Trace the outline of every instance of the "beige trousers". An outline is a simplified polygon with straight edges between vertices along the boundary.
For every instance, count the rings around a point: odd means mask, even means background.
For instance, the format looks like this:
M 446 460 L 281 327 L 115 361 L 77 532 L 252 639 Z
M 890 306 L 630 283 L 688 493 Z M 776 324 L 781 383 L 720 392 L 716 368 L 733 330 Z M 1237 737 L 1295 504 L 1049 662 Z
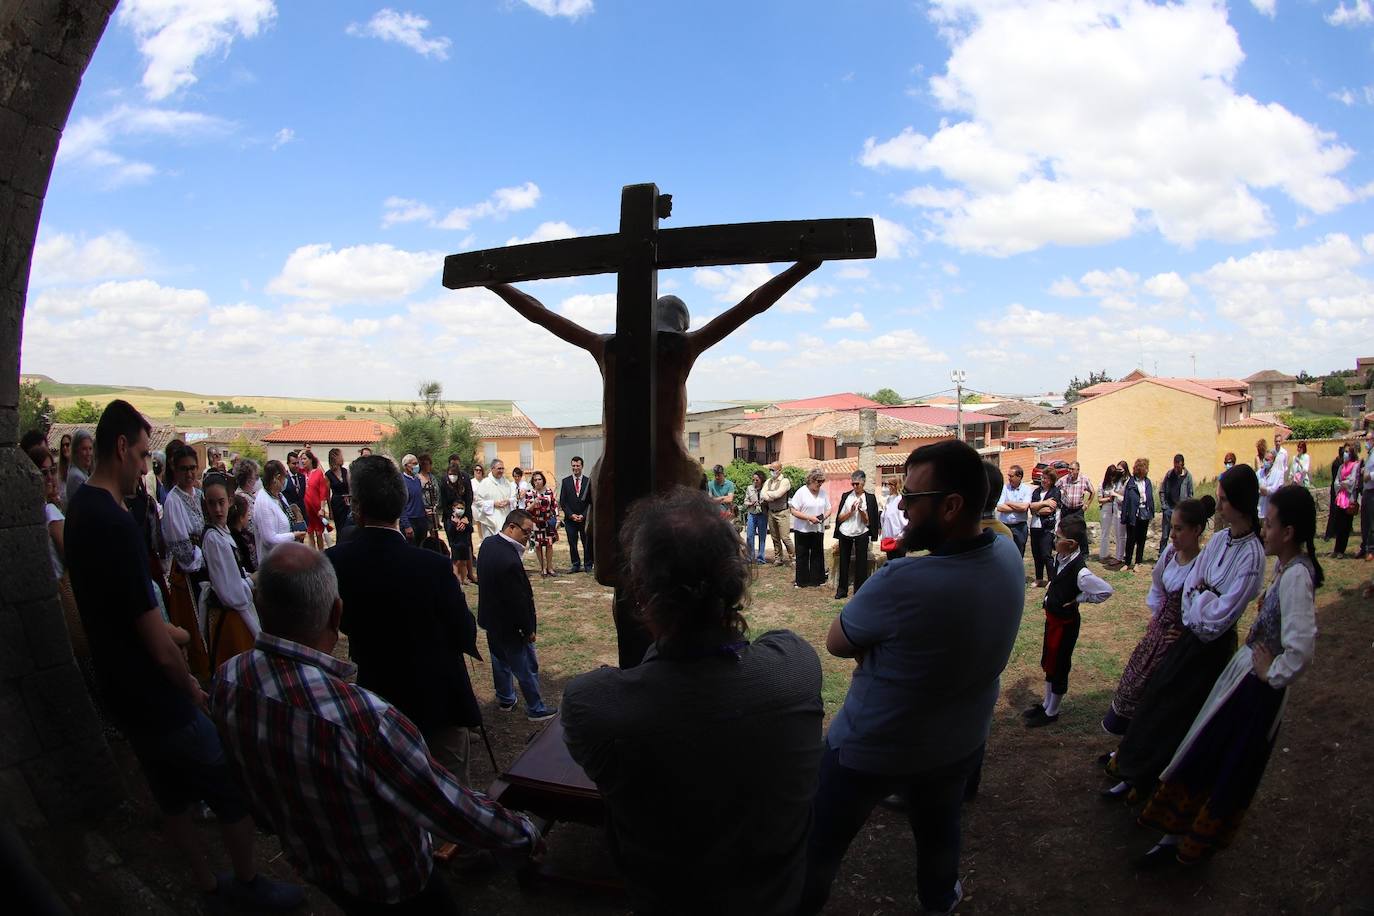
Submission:
M 784 552 L 789 562 L 795 557 L 795 549 L 791 536 L 791 518 L 790 509 L 786 508 L 778 511 L 769 511 L 768 529 L 774 545 L 774 557 L 775 561 L 784 559 Z

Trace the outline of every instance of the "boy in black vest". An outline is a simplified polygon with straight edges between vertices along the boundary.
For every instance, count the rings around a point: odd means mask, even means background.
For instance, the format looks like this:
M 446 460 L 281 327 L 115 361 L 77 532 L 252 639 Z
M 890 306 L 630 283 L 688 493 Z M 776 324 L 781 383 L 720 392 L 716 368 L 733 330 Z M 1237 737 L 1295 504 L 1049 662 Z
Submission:
M 1081 602 L 1096 603 L 1104 601 L 1114 593 L 1111 586 L 1086 568 L 1088 541 L 1086 522 L 1081 514 L 1062 517 L 1054 532 L 1054 555 L 1051 563 L 1050 578 L 1043 603 L 1046 616 L 1041 663 L 1046 678 L 1044 702 L 1032 705 L 1024 714 L 1028 728 L 1041 727 L 1057 721 L 1062 700 L 1067 691 L 1072 654 L 1079 635 L 1081 621 L 1079 606 Z

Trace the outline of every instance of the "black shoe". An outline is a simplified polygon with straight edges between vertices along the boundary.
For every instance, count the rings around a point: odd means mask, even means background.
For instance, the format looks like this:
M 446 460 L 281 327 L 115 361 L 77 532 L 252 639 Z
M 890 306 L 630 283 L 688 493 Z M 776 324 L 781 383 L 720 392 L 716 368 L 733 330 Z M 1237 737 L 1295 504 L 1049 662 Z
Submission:
M 582 572 L 582 567 L 579 565 L 573 565 L 570 569 L 570 573 L 578 573 Z
M 1035 728 L 1042 727 L 1057 722 L 1059 718 L 1058 714 L 1052 715 L 1046 714 L 1042 707 L 1039 711 L 1039 715 L 1035 715 L 1027 718 L 1026 725 L 1029 728 Z
M 834 600 L 843 600 L 847 599 L 848 593 L 844 591 L 837 591 L 834 596 Z
M 1109 766 L 1113 758 L 1113 752 L 1109 752 L 1101 755 L 1097 758 L 1098 765 L 1105 767 Z
M 1026 719 L 1031 719 L 1044 714 L 1044 708 L 1042 703 L 1037 702 L 1022 712 L 1022 717 Z
M 1113 786 L 1100 792 L 1099 796 L 1104 802 L 1126 801 L 1130 797 L 1131 791 L 1131 785 L 1121 782 Z
M 498 709 L 503 712 L 508 712 L 513 711 L 516 707 L 516 703 L 504 704 L 498 702 Z
M 1145 871 L 1153 871 L 1166 869 L 1178 864 L 1176 845 L 1162 845 L 1156 844 L 1149 851 L 1135 859 L 1133 863 L 1136 870 Z
M 545 706 L 543 710 L 539 712 L 527 712 L 527 720 L 530 722 L 542 722 L 554 718 L 558 712 L 557 708 L 552 706 Z

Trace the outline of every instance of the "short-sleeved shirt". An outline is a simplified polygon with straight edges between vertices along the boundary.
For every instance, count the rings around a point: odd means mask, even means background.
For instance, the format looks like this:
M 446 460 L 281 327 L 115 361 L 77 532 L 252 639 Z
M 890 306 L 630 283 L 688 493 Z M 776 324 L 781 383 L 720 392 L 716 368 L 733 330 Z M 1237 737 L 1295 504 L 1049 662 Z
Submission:
M 971 540 L 944 545 L 927 556 L 893 559 L 872 575 L 841 612 L 840 621 L 847 640 L 864 653 L 844 703 L 831 724 L 826 743 L 838 752 L 841 765 L 865 772 L 891 774 L 913 773 L 958 761 L 985 743 L 1000 687 L 1000 675 L 1007 662 L 1019 628 L 1025 596 L 1024 562 L 1012 540 L 985 531 Z
M 732 496 L 735 492 L 735 485 L 732 480 L 726 479 L 718 486 L 714 479 L 709 479 L 707 485 L 708 495 L 716 499 L 727 495 Z M 734 515 L 733 503 L 726 503 L 721 505 L 721 510 L 723 515 Z
M 126 730 L 142 735 L 160 735 L 184 726 L 194 717 L 195 709 L 183 688 L 170 682 L 147 649 L 136 628 L 135 620 L 158 607 L 149 573 L 149 560 L 135 517 L 101 488 L 88 485 L 79 488 L 68 504 L 64 533 L 67 564 L 73 589 L 108 708 Z
M 1033 490 L 1028 484 L 1023 483 L 1015 487 L 1008 484 L 1004 484 L 999 504 L 1016 503 L 1030 503 Z M 1026 511 L 999 512 L 997 514 L 997 519 L 1006 525 L 1023 524 L 1028 521 Z

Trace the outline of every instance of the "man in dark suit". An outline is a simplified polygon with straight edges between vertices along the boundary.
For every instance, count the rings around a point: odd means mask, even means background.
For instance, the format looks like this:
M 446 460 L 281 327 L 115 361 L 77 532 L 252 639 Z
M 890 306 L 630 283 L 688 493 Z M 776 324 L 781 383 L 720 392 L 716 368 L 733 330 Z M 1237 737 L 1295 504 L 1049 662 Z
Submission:
M 572 572 L 592 572 L 594 568 L 594 549 L 587 532 L 587 522 L 592 509 L 593 498 L 590 478 L 583 475 L 583 459 L 578 455 L 571 459 L 572 474 L 562 479 L 558 501 L 564 512 L 564 526 L 568 538 Z M 579 540 L 586 556 L 585 566 L 581 561 L 579 551 Z
M 512 678 L 518 682 L 526 702 L 528 720 L 536 723 L 556 716 L 557 709 L 544 703 L 539 690 L 538 663 L 535 648 L 537 621 L 532 589 L 523 561 L 524 551 L 536 524 L 526 511 L 514 508 L 509 514 L 501 531 L 485 539 L 478 556 L 478 623 L 486 631 L 496 696 L 501 711 L 515 709 L 516 701 Z
M 348 635 L 350 655 L 358 667 L 357 683 L 394 705 L 417 725 L 436 757 L 463 782 L 468 783 L 469 731 L 482 723 L 463 655 L 480 658 L 476 646 L 476 624 L 449 564 L 442 555 L 410 545 L 400 531 L 398 521 L 408 494 L 398 468 L 385 456 L 367 456 L 351 463 L 350 483 L 356 531 L 352 538 L 325 551 L 336 571 L 343 608 L 340 629 Z
M 287 453 L 287 477 L 281 493 L 289 504 L 298 506 L 301 512 L 301 517 L 305 518 L 305 499 L 306 477 L 301 471 L 299 454 L 296 450 Z

